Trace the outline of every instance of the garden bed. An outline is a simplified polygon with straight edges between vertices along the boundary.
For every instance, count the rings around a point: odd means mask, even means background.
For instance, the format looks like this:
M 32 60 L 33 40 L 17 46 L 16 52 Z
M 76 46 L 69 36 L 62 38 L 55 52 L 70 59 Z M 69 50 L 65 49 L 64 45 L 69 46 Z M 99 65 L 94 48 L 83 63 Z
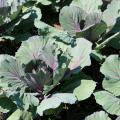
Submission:
M 79 0 L 21 0 L 17 1 L 1 0 L 0 3 L 0 120 L 120 120 L 120 71 L 120 1 L 118 0 Z

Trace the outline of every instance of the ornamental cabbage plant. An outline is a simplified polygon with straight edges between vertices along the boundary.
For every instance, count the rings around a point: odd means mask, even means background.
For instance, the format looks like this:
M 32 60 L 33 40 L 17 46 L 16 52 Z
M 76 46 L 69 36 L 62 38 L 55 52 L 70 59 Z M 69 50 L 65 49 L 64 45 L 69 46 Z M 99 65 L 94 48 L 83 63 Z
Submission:
M 4 100 L 2 105 L 0 105 L 0 111 L 4 113 L 10 112 L 10 111 L 14 113 L 8 118 L 8 120 L 25 119 L 29 119 L 27 118 L 34 119 L 38 113 L 41 116 L 43 116 L 44 112 L 50 109 L 54 109 L 58 107 L 63 103 L 74 104 L 77 100 L 77 95 L 73 93 L 56 91 L 54 90 L 64 79 L 67 76 L 73 71 L 77 68 L 81 70 L 84 66 L 90 65 L 90 59 L 89 55 L 91 50 L 91 43 L 85 39 L 81 38 L 76 40 L 77 44 L 73 46 L 64 44 L 62 45 L 67 49 L 63 50 L 59 47 L 60 43 L 48 38 L 48 37 L 44 38 L 43 36 L 32 36 L 34 37 L 30 37 L 27 41 L 23 41 L 21 46 L 16 53 L 15 57 L 5 54 L 0 55 L 0 81 L 1 95 L 0 100 Z M 86 44 L 88 46 L 87 47 L 82 45 L 82 43 Z M 5 102 L 8 102 L 9 106 L 6 106 Z M 76 54 L 73 53 L 76 51 Z M 18 114 L 17 116 L 15 115 Z M 23 117 L 26 116 L 25 118 Z

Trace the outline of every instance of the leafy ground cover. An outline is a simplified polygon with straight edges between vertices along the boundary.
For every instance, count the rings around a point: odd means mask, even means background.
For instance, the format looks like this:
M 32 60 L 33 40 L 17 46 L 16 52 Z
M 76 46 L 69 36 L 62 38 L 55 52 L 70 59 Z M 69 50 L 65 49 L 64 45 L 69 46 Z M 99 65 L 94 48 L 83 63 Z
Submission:
M 79 0 L 6 0 L 0 0 L 0 114 L 0 119 L 7 120 L 120 120 L 120 1 L 118 0 Z

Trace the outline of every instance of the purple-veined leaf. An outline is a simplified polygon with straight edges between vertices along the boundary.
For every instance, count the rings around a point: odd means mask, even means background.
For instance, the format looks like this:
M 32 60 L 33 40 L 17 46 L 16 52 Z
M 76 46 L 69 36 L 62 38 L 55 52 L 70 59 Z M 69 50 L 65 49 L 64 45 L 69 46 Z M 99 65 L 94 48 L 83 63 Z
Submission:
M 101 22 L 101 14 L 99 13 L 94 13 L 96 12 L 90 13 L 88 14 L 87 12 L 82 9 L 78 7 L 74 6 L 70 5 L 72 6 L 66 6 L 62 8 L 60 14 L 59 18 L 61 25 L 64 29 L 65 30 L 69 32 L 70 34 L 70 35 L 74 36 L 77 34 L 75 33 L 81 32 Z
M 108 4 L 107 9 L 103 12 L 102 19 L 107 25 L 108 27 L 112 28 L 115 24 L 118 17 L 120 17 L 120 1 L 118 0 L 112 0 L 110 4 Z
M 70 5 L 76 6 L 82 9 L 88 13 L 100 13 L 101 12 L 100 7 L 103 3 L 102 4 L 102 0 L 85 0 L 87 1 L 83 0 L 73 0 L 71 4 Z
M 64 29 L 65 30 L 66 30 L 73 36 L 74 36 L 76 32 L 80 32 L 81 31 L 80 22 L 85 19 L 85 12 L 81 9 L 77 7 L 73 6 L 65 6 L 65 8 L 64 6 L 60 12 L 60 14 L 59 19 L 61 24 Z
M 10 92 L 9 94 L 6 94 L 7 97 L 11 99 L 13 103 L 17 105 L 17 107 L 21 109 L 26 111 L 27 110 L 31 107 L 34 107 L 39 105 L 39 99 L 35 96 L 39 94 L 37 93 L 32 93 L 34 92 L 29 93 L 23 92 L 25 93 L 22 93 L 14 91 L 15 92 L 11 91 Z
M 24 87 L 27 85 L 22 81 L 22 77 L 23 77 L 25 73 L 24 74 L 24 69 L 22 68 L 22 64 L 13 57 L 8 55 L 0 55 L 0 85 L 3 89 L 5 88 L 12 87 L 13 89 L 22 88 L 20 87 Z
M 49 85 L 51 83 L 52 79 L 52 73 L 50 73 L 47 69 L 46 72 L 44 68 L 44 71 L 40 70 L 41 71 L 37 71 L 39 72 L 35 74 L 31 73 L 26 73 L 26 74 L 23 79 L 24 82 L 27 83 L 28 86 L 33 90 L 37 92 L 42 93 L 44 89 L 44 85 Z
M 30 87 L 34 90 L 38 92 L 43 92 L 44 86 L 45 85 L 49 85 L 52 81 L 54 78 L 54 74 L 57 70 L 59 68 L 58 66 L 58 62 L 57 53 L 55 51 L 55 47 L 52 41 L 49 41 L 48 43 L 48 38 L 44 38 L 41 36 L 34 36 L 25 41 L 24 41 L 16 54 L 17 59 L 18 59 L 27 66 L 28 66 L 28 69 L 30 70 L 30 63 L 34 63 L 33 64 L 31 67 L 32 68 L 31 71 L 30 71 L 26 71 L 26 75 L 23 79 L 27 84 Z M 58 76 L 57 75 L 57 79 L 55 79 L 56 83 L 60 80 Z M 62 74 L 58 74 L 59 76 Z M 63 77 L 62 75 L 60 78 Z
M 32 36 L 34 37 L 30 37 L 27 41 L 23 41 L 21 46 L 19 50 L 17 51 L 16 56 L 22 63 L 27 64 L 32 61 L 40 60 L 45 62 L 47 66 L 48 65 L 51 69 L 55 70 L 57 68 L 58 64 L 57 56 L 53 54 L 54 50 L 53 52 L 54 47 L 49 41 L 48 45 L 47 42 L 48 40 L 41 38 L 43 37 L 37 36 Z

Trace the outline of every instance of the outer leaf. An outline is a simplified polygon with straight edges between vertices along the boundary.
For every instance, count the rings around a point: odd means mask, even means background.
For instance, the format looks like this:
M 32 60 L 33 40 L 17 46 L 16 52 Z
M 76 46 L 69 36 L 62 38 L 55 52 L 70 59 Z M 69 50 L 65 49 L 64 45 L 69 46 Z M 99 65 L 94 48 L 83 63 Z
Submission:
M 63 7 L 60 13 L 59 19 L 61 24 L 63 28 L 69 32 L 72 36 L 73 36 L 77 35 L 75 33 L 83 31 L 93 26 L 101 21 L 101 15 L 97 13 L 93 13 L 87 14 L 85 11 L 78 7 L 74 6 L 66 6 L 64 7 Z
M 54 78 L 53 76 L 54 84 L 58 84 L 58 80 L 59 82 L 64 76 L 66 71 L 67 71 L 69 63 L 70 63 L 71 57 L 70 58 L 68 54 L 64 54 L 66 55 L 60 57 L 59 62 L 60 60 L 60 64 L 58 68 L 54 73 Z
M 76 100 L 75 96 L 73 94 L 69 93 L 58 93 L 53 95 L 49 98 L 45 98 L 40 104 L 37 109 L 37 113 L 41 116 L 43 116 L 43 113 L 45 110 L 52 109 L 59 107 L 61 103 L 65 103 L 74 104 Z
M 85 25 L 83 30 L 85 29 L 85 30 L 89 28 L 90 28 L 95 25 L 98 24 L 99 26 L 100 22 L 101 22 L 101 14 L 98 14 L 98 13 L 91 13 L 86 16 L 86 18 L 85 18 Z M 98 23 L 99 23 L 99 24 Z
M 30 105 L 32 108 L 34 106 L 38 106 L 39 102 L 39 99 L 33 95 L 28 93 L 27 93 L 25 94 L 24 94 L 23 98 L 23 102 L 25 106 L 25 110 L 29 109 Z
M 105 27 L 101 24 L 97 25 L 97 29 L 98 27 L 103 30 L 101 31 L 100 29 L 99 32 L 94 29 L 96 29 L 95 25 L 101 22 L 101 19 L 102 13 L 100 8 L 103 3 L 102 0 L 86 0 L 88 1 L 80 0 L 74 0 L 74 2 L 73 0 L 71 4 L 68 8 L 67 6 L 62 9 L 60 13 L 60 22 L 63 28 L 69 32 L 72 36 L 76 36 L 75 35 L 76 32 L 80 32 L 79 35 L 82 31 L 82 34 L 84 31 L 89 30 L 83 34 L 86 34 L 84 35 L 86 36 L 90 36 L 86 38 L 90 40 L 91 40 L 91 38 L 97 39 L 99 36 L 100 35 L 104 32 L 104 28 L 102 27 Z M 93 27 L 95 28 L 88 30 L 90 28 Z M 95 33 L 91 32 L 95 30 Z
M 115 96 L 112 94 L 106 91 L 102 91 L 94 93 L 95 98 L 97 103 L 101 105 L 107 112 L 113 115 L 118 115 L 119 117 L 120 113 L 120 99 Z
M 103 12 L 103 21 L 105 21 L 108 26 L 111 27 L 114 25 L 115 25 L 117 19 L 120 15 L 120 11 L 119 13 L 120 7 L 120 1 L 118 0 L 112 0 L 112 2 L 108 5 L 107 9 Z
M 31 93 L 25 93 L 21 95 L 18 93 L 14 93 L 16 94 L 12 94 L 9 96 L 12 100 L 17 106 L 17 107 L 21 108 L 26 111 L 27 110 L 31 107 L 38 106 L 39 102 L 38 98 L 34 96 L 34 92 L 33 94 Z
M 22 63 L 27 64 L 32 61 L 41 60 L 43 61 L 50 67 L 54 70 L 57 68 L 57 59 L 55 55 L 54 57 L 53 50 L 54 46 L 49 42 L 47 45 L 47 40 L 42 38 L 43 37 L 38 36 L 34 36 L 32 37 L 31 37 L 26 41 L 23 42 L 20 48 L 16 54 L 16 56 Z
M 9 116 L 10 117 L 6 119 L 8 120 L 20 120 L 21 114 L 22 116 L 22 111 L 19 109 L 16 110 L 16 111 Z
M 26 111 L 22 111 L 19 109 L 18 109 L 6 120 L 33 120 L 32 115 L 31 113 Z
M 69 68 L 72 70 L 78 67 L 82 68 L 86 66 L 89 66 L 91 63 L 90 58 L 89 54 L 90 56 L 91 51 L 92 43 L 83 38 L 77 38 L 76 41 L 76 46 L 72 48 L 69 49 L 69 51 L 72 57 L 73 55 L 73 58 L 71 60 L 70 65 L 69 63 Z
M 89 97 L 90 97 L 94 90 L 96 86 L 96 83 L 94 81 L 90 80 L 81 80 L 81 81 L 80 85 L 76 88 L 75 87 L 73 94 L 74 92 L 74 94 L 77 98 L 79 101 L 87 99 Z
M 13 87 L 11 88 L 15 89 L 23 87 L 27 86 L 25 84 L 21 79 L 24 74 L 24 69 L 22 67 L 21 63 L 14 58 L 14 57 L 7 55 L 0 55 L 0 86 L 4 88 L 3 89 L 8 86 L 9 87 Z
M 67 32 L 66 31 L 59 31 L 55 33 L 52 36 L 55 39 L 55 42 L 57 42 L 58 46 L 62 49 L 62 51 L 66 50 L 66 48 L 68 48 L 68 45 L 74 46 L 75 45 L 75 41 L 76 39 L 73 37 L 70 36 L 70 34 Z M 63 46 L 63 47 L 62 46 Z M 61 47 L 62 47 L 62 48 Z
M 102 0 L 85 0 L 87 1 L 83 0 L 73 0 L 71 4 L 72 5 L 77 6 L 81 8 L 88 13 L 99 13 L 100 11 L 99 7 L 102 5 Z
M 114 95 L 119 96 L 120 94 L 120 71 L 119 73 L 120 69 L 120 59 L 118 55 L 112 55 L 108 57 L 103 64 L 100 70 L 105 76 L 105 78 L 103 82 L 103 85 L 104 89 L 105 89 L 113 93 Z
M 84 119 L 87 120 L 111 120 L 108 115 L 108 114 L 103 111 L 99 111 L 101 112 L 95 112 Z
M 76 32 L 80 32 L 81 31 L 80 22 L 85 19 L 85 12 L 79 8 L 74 6 L 65 6 L 65 8 L 64 6 L 60 12 L 60 14 L 59 19 L 61 24 L 64 29 L 65 30 L 67 30 L 72 36 L 76 36 L 75 35 Z

